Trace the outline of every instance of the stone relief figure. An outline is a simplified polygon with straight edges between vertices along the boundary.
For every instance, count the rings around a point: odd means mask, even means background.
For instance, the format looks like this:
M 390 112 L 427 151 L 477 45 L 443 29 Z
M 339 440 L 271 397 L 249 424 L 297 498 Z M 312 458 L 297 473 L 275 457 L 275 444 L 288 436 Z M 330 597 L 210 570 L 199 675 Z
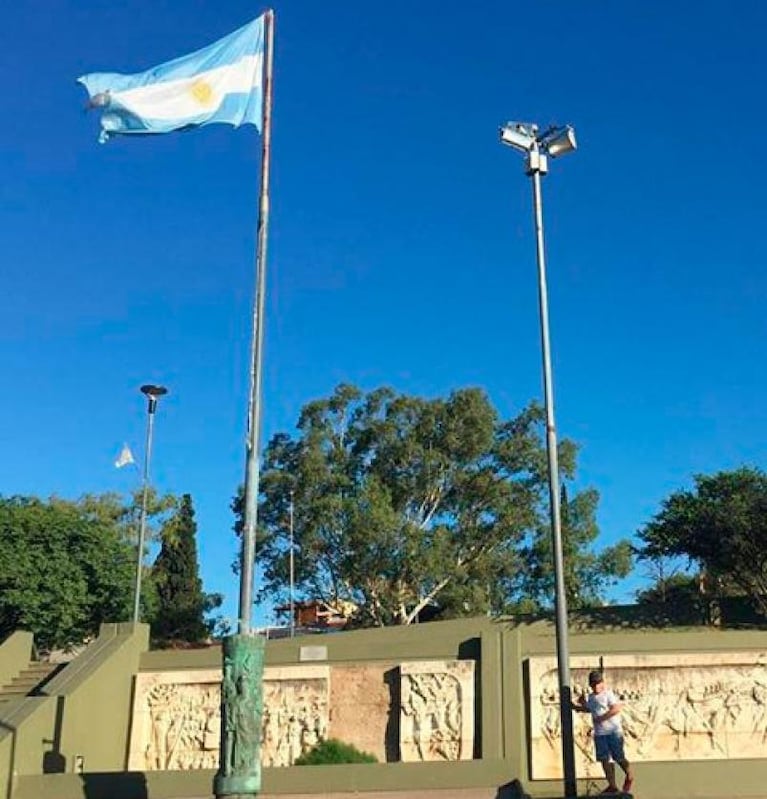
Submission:
M 175 686 L 169 686 L 161 685 L 151 691 L 147 698 L 152 720 L 151 726 L 150 739 L 147 749 L 147 759 L 153 769 L 166 769 L 170 767 L 168 756 L 168 740 L 171 726 L 173 722 L 173 707 L 176 697 L 176 691 Z
M 444 672 L 402 674 L 401 712 L 403 725 L 409 728 L 403 737 L 410 740 L 419 760 L 457 760 L 461 758 L 462 735 L 462 693 L 460 681 L 452 674 Z
M 265 710 L 262 731 L 262 763 L 268 766 L 288 766 L 319 742 L 327 738 L 328 705 L 326 684 L 321 680 L 285 681 L 265 684 Z
M 217 762 L 218 733 L 212 740 L 212 730 L 217 730 L 219 721 L 216 703 L 211 691 L 200 692 L 197 686 L 160 684 L 151 689 L 146 698 L 150 716 L 149 740 L 145 750 L 146 767 L 153 770 L 204 768 L 214 768 Z
M 540 701 L 542 709 L 541 730 L 543 736 L 552 748 L 556 746 L 558 741 L 561 736 L 561 721 L 560 712 L 559 693 L 556 687 L 547 684 L 540 692 Z

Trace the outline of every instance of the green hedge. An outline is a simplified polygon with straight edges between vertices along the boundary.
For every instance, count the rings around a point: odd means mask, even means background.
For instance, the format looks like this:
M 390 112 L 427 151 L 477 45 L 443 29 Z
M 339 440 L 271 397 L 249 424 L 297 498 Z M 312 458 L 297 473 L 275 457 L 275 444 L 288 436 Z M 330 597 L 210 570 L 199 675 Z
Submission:
M 377 759 L 374 755 L 361 751 L 352 745 L 336 739 L 328 739 L 319 743 L 313 748 L 301 756 L 295 761 L 294 765 L 316 765 L 362 763 L 376 763 Z

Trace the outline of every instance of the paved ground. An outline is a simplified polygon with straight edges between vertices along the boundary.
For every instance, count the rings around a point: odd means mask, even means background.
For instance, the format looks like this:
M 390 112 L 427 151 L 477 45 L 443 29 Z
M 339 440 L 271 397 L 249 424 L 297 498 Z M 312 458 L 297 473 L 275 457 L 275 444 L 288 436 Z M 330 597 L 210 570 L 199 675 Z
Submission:
M 470 789 L 431 790 L 409 791 L 362 792 L 348 793 L 333 793 L 323 794 L 323 799 L 350 799 L 354 797 L 364 797 L 364 799 L 496 799 L 499 794 L 498 789 L 481 789 L 474 788 Z M 319 799 L 318 794 L 293 794 L 289 795 L 263 794 L 259 799 Z
M 357 797 L 368 799 L 506 799 L 507 795 L 511 799 L 512 795 L 494 788 L 472 788 L 468 789 L 452 789 L 430 790 L 404 791 L 355 792 L 312 794 L 259 794 L 259 799 L 353 799 Z M 207 797 L 191 797 L 188 799 L 211 799 Z

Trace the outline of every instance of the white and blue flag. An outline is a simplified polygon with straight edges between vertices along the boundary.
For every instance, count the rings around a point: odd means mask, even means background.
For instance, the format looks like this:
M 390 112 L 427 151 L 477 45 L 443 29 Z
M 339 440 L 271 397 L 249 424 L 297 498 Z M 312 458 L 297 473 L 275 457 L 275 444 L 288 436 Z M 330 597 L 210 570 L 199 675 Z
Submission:
M 261 130 L 263 94 L 264 21 L 263 15 L 233 33 L 198 51 L 157 66 L 144 72 L 131 75 L 115 73 L 91 73 L 78 78 L 89 93 L 92 106 L 102 109 L 100 142 L 114 135 L 164 133 L 214 123 L 227 123 L 232 125 L 253 124 Z

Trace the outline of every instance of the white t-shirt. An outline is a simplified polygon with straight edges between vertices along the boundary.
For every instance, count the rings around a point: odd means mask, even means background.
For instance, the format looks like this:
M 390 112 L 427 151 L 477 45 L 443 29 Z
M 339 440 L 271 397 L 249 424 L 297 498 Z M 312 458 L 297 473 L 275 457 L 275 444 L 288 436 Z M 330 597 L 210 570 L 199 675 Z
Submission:
M 602 715 L 608 711 L 608 709 L 619 703 L 618 700 L 612 690 L 604 690 L 597 694 L 591 692 L 587 698 L 586 703 L 589 711 L 591 712 L 594 723 L 594 736 L 606 735 L 617 732 L 622 732 L 622 728 L 619 713 L 604 721 L 597 721 L 597 717 Z

